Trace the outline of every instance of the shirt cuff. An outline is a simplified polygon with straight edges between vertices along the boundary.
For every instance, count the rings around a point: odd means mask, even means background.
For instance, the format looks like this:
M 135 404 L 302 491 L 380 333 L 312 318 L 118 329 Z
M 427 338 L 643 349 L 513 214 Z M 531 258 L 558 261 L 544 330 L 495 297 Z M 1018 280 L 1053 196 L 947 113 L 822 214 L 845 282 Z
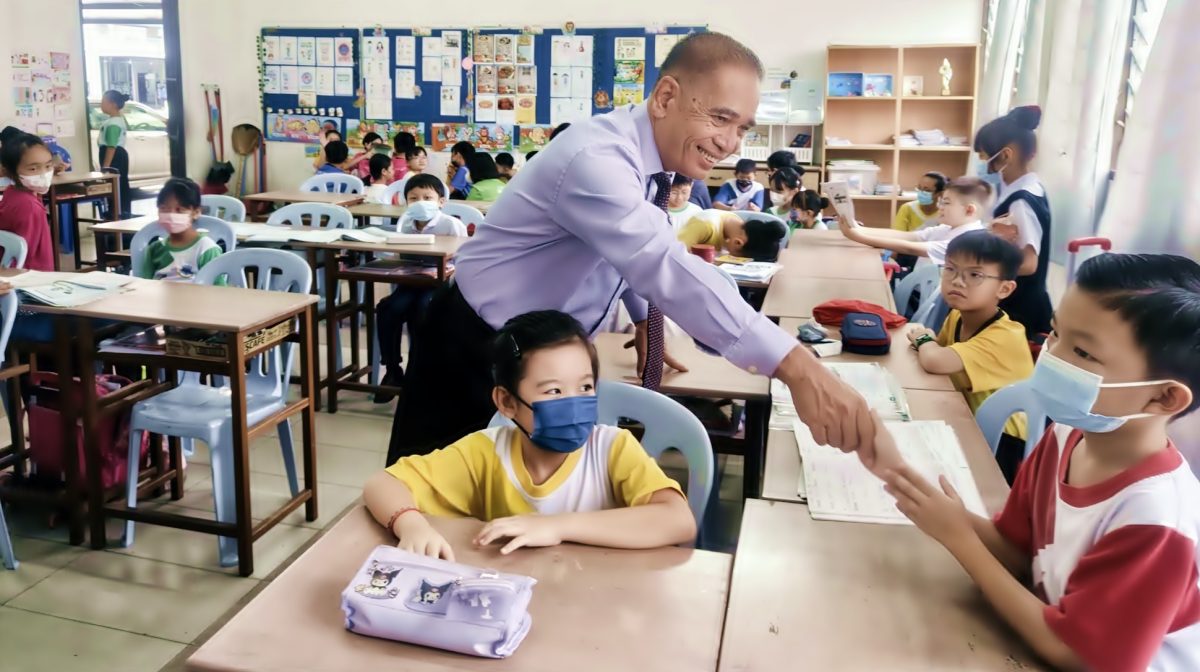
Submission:
M 626 288 L 625 292 L 622 295 L 621 299 L 624 304 L 632 322 L 637 323 L 647 319 L 648 311 L 648 301 L 640 296 L 630 288 Z
M 776 371 L 782 361 L 792 349 L 799 347 L 798 341 L 762 314 L 758 314 L 747 327 L 735 343 L 722 354 L 727 359 L 735 365 L 751 373 L 772 376 Z

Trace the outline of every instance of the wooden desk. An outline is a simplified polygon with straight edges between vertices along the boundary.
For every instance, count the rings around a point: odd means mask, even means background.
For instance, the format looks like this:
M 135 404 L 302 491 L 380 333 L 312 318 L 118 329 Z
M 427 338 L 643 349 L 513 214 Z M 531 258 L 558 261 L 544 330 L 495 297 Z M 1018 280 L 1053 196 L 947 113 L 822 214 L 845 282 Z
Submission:
M 111 267 L 116 267 L 124 260 L 131 260 L 130 252 L 124 249 L 123 240 L 124 235 L 133 235 L 146 226 L 156 223 L 158 219 L 157 215 L 147 215 L 125 220 L 95 224 L 90 227 L 95 239 L 96 259 L 95 266 L 100 270 L 106 270 Z
M 839 299 L 858 299 L 879 305 L 890 310 L 895 311 L 892 291 L 883 280 L 857 280 L 807 277 L 779 273 L 772 281 L 763 304 L 762 312 L 772 318 L 789 317 L 810 318 L 814 307 L 830 300 Z
M 529 608 L 533 624 L 528 636 L 511 658 L 502 660 L 479 658 L 358 635 L 346 631 L 339 596 L 375 545 L 396 543 L 361 507 L 352 510 L 204 644 L 187 662 L 188 671 L 217 672 L 276 670 L 402 670 L 406 672 L 471 671 L 559 672 L 566 670 L 660 670 L 708 672 L 716 667 L 731 556 L 675 547 L 641 551 L 614 550 L 566 544 L 557 547 L 521 549 L 507 557 L 498 555 L 497 546 L 479 550 L 468 541 L 482 524 L 470 519 L 433 519 L 434 525 L 451 543 L 459 562 L 537 578 Z
M 404 205 L 385 204 L 373 202 L 362 202 L 349 208 L 351 213 L 359 222 L 361 226 L 368 226 L 370 217 L 385 217 L 394 220 L 400 218 L 408 208 Z
M 171 387 L 174 382 L 158 383 L 155 377 L 138 382 L 100 400 L 95 395 L 95 361 L 156 366 L 167 370 L 166 381 L 175 381 L 174 371 L 185 370 L 228 376 L 231 399 L 236 522 L 228 523 L 149 510 L 127 508 L 122 497 L 117 504 L 107 505 L 98 468 L 86 470 L 91 546 L 99 550 L 106 545 L 105 522 L 106 516 L 237 538 L 240 575 L 253 574 L 253 542 L 303 503 L 308 521 L 317 519 L 314 398 L 315 388 L 315 295 L 134 279 L 123 291 L 82 306 L 59 308 L 26 303 L 24 309 L 56 316 L 57 361 L 68 365 L 73 355 L 78 361 L 79 381 L 72 381 L 71 371 L 60 371 L 61 399 L 83 399 L 78 409 L 66 403 L 62 415 L 64 436 L 74 436 L 78 422 L 82 432 L 87 465 L 100 465 L 97 424 L 102 415 L 117 411 Z M 294 320 L 298 321 L 298 332 L 285 340 L 300 343 L 300 396 L 252 428 L 246 422 L 246 361 L 279 344 L 279 340 L 246 350 L 243 337 L 264 328 Z M 262 516 L 257 525 L 251 515 L 249 451 L 252 438 L 272 430 L 280 421 L 301 413 L 303 485 L 299 493 L 275 512 Z M 225 362 L 174 357 L 94 352 L 93 319 L 209 330 L 226 333 L 232 352 Z M 182 482 L 181 471 L 176 467 L 141 488 L 153 488 L 171 481 L 173 496 Z
M 844 353 L 834 357 L 822 358 L 823 362 L 874 362 L 880 364 L 895 376 L 901 387 L 915 390 L 956 391 L 948 376 L 928 373 L 922 368 L 915 353 L 910 348 L 906 334 L 910 327 L 906 326 L 888 331 L 893 341 L 889 353 L 883 356 L 875 356 Z M 790 334 L 796 334 L 800 325 L 808 320 L 797 318 L 781 318 L 780 323 L 781 327 Z M 836 340 L 840 339 L 840 329 L 833 327 L 826 327 L 830 339 Z
M 710 355 L 699 350 L 691 338 L 674 338 L 665 343 L 668 351 L 690 370 L 686 373 L 665 369 L 659 391 L 666 395 L 691 396 L 712 399 L 732 399 L 746 401 L 744 453 L 744 493 L 747 498 L 758 496 L 765 446 L 770 407 L 769 379 L 763 375 L 752 374 L 738 368 L 720 356 Z M 636 374 L 636 357 L 632 348 L 625 350 L 624 345 L 632 336 L 627 334 L 601 333 L 594 340 L 599 356 L 601 378 L 640 385 L 640 379 Z
M 75 211 L 72 221 L 74 228 L 74 256 L 77 269 L 85 264 L 81 257 L 79 234 L 79 221 L 77 206 L 79 201 L 105 197 L 109 202 L 111 217 L 119 220 L 121 215 L 121 206 L 118 174 L 97 172 L 76 173 L 68 171 L 55 176 L 46 197 L 49 207 L 49 221 L 53 254 L 54 270 L 60 270 L 60 232 L 62 227 L 60 205 L 69 203 Z M 88 219 L 85 221 L 94 222 L 99 220 Z
M 296 190 L 277 190 L 244 196 L 242 200 L 247 206 L 247 221 L 251 221 L 256 216 L 262 216 L 263 211 L 271 209 L 276 203 L 323 203 L 349 207 L 363 202 L 364 198 L 362 194 L 311 192 Z
M 827 246 L 805 246 L 786 249 L 780 252 L 779 262 L 783 267 L 777 275 L 781 276 L 880 281 L 885 279 L 882 259 L 876 250 L 864 247 L 850 248 Z
M 789 248 L 800 248 L 808 246 L 826 246 L 860 248 L 871 249 L 869 247 L 848 239 L 836 227 L 831 230 L 798 229 L 794 231 L 789 242 Z

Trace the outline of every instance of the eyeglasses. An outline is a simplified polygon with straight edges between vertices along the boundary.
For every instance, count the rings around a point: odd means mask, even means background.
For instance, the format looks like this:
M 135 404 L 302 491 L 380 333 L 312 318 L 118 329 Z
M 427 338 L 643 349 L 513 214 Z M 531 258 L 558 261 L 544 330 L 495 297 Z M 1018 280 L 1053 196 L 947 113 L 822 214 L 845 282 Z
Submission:
M 942 280 L 952 282 L 959 278 L 969 287 L 978 287 L 987 279 L 1001 279 L 1000 276 L 986 274 L 978 271 L 970 270 L 959 270 L 950 266 L 942 266 L 941 274 Z

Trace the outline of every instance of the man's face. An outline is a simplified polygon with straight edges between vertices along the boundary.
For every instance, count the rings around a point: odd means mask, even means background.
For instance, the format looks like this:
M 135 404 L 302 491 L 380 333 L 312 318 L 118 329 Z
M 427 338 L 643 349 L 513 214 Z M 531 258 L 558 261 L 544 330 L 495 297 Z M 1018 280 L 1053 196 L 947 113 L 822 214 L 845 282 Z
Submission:
M 744 65 L 730 64 L 703 75 L 683 76 L 680 81 L 671 76 L 664 77 L 656 86 L 649 105 L 657 145 L 665 170 L 680 173 L 696 179 L 704 179 L 717 163 L 737 150 L 744 134 L 755 124 L 754 117 L 759 98 L 759 83 L 756 71 Z

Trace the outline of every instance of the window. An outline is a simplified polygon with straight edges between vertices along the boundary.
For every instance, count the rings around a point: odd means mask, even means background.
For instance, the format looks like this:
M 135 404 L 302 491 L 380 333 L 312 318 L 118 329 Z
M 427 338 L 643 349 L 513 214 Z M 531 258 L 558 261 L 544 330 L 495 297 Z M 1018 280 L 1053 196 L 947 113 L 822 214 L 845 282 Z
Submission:
M 130 131 L 147 131 L 166 132 L 166 125 L 165 120 L 145 110 L 128 104 L 123 112 Z
M 81 12 L 83 23 L 109 23 L 132 24 L 145 23 L 160 24 L 162 20 L 162 13 L 161 0 L 143 0 L 116 2 L 109 0 L 80 0 Z
M 1128 52 L 1126 58 L 1126 75 L 1122 95 L 1123 101 L 1119 103 L 1115 121 L 1112 163 L 1114 169 L 1126 126 L 1133 112 L 1136 95 L 1141 83 L 1167 0 L 1134 0 L 1131 15 Z

